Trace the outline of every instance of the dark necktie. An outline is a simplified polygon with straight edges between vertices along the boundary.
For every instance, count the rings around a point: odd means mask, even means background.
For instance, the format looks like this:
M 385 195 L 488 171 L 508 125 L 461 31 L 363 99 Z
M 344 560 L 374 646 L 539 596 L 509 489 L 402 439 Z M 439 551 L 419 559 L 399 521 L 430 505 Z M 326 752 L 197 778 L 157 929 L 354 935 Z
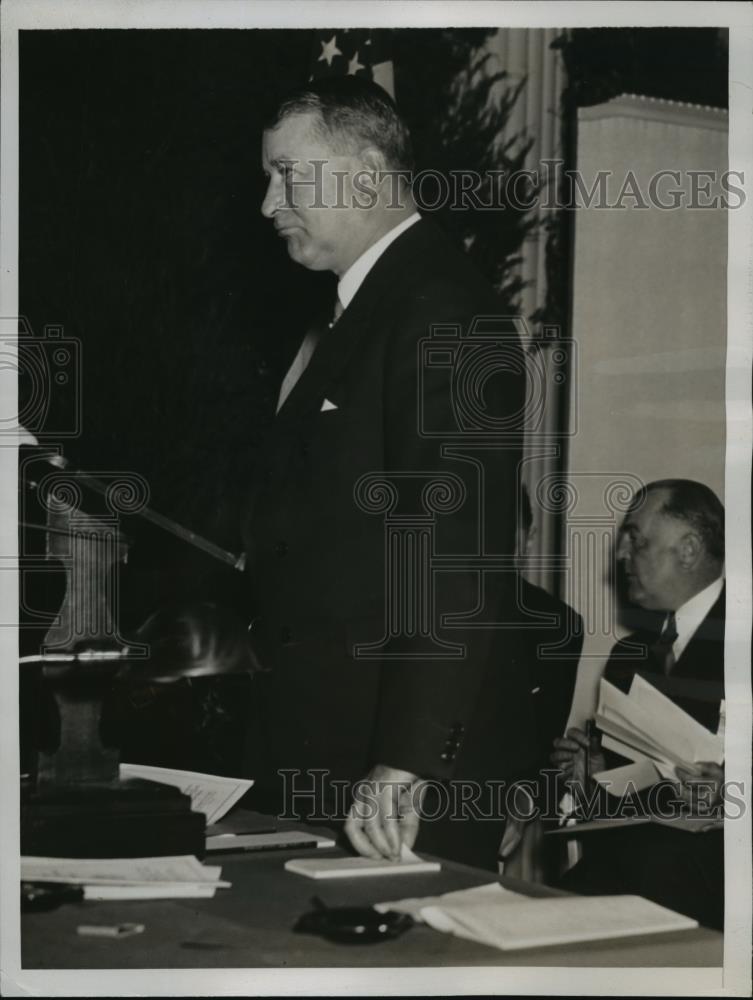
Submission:
M 666 620 L 663 629 L 658 639 L 649 647 L 650 655 L 660 671 L 665 675 L 669 675 L 675 665 L 676 661 L 673 649 L 673 645 L 678 636 L 674 612 L 670 612 Z
M 341 316 L 344 311 L 344 308 L 338 296 L 336 296 L 336 301 L 333 313 L 333 317 L 328 325 L 330 329 L 337 323 Z

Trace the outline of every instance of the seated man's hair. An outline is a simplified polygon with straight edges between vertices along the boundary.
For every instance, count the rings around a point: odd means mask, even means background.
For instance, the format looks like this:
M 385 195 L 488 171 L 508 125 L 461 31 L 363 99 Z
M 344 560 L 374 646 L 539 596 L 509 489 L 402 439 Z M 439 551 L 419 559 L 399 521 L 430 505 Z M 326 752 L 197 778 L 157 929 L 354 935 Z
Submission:
M 724 507 L 714 492 L 704 484 L 695 481 L 682 479 L 666 479 L 649 483 L 636 493 L 631 504 L 631 510 L 641 505 L 649 493 L 659 490 L 667 490 L 667 498 L 660 509 L 663 514 L 683 520 L 700 537 L 707 555 L 715 561 L 723 562 L 725 557 L 725 516 Z
M 315 131 L 322 140 L 332 145 L 333 152 L 350 153 L 369 147 L 377 148 L 384 155 L 388 169 L 398 171 L 409 171 L 413 169 L 413 156 L 410 136 L 393 100 L 380 86 L 366 79 L 353 76 L 327 77 L 310 83 L 290 93 L 281 103 L 273 115 L 265 124 L 266 128 L 273 129 L 289 116 L 312 113 L 315 117 Z

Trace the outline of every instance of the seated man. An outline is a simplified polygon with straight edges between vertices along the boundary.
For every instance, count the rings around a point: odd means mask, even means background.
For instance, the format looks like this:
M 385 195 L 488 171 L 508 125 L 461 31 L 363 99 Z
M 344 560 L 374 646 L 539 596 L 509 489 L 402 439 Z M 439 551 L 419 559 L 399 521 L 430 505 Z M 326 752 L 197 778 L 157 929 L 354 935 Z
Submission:
M 718 729 L 722 704 L 725 601 L 723 573 L 724 551 L 724 509 L 715 494 L 702 484 L 687 480 L 664 480 L 651 483 L 635 494 L 621 530 L 616 556 L 625 571 L 629 600 L 652 615 L 654 620 L 615 645 L 605 670 L 604 678 L 626 692 L 637 672 L 713 733 Z M 632 893 L 641 895 L 717 929 L 723 927 L 723 830 L 693 833 L 649 823 L 592 834 L 584 844 L 584 858 L 561 878 L 560 887 L 584 894 Z M 585 781 L 585 756 L 590 741 L 580 729 L 570 729 L 565 738 L 555 740 L 552 760 L 577 793 Z M 712 763 L 700 764 L 700 778 L 678 768 L 680 798 L 693 804 L 700 786 L 708 790 L 706 806 L 721 802 L 724 769 Z M 604 769 L 604 758 L 591 747 L 591 773 Z M 643 649 L 636 660 L 636 647 Z

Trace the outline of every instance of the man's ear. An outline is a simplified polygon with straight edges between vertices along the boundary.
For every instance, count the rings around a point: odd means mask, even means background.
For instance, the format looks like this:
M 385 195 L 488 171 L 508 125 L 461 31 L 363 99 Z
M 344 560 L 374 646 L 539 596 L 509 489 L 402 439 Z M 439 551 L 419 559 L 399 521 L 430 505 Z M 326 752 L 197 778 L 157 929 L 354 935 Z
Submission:
M 375 186 L 380 183 L 382 176 L 386 174 L 388 169 L 386 159 L 383 152 L 375 147 L 371 146 L 361 150 L 359 157 L 363 165 L 364 169 L 374 174 L 375 178 L 374 182 Z
M 689 531 L 684 534 L 679 541 L 678 550 L 679 558 L 682 566 L 686 569 L 690 569 L 696 564 L 702 553 L 703 547 L 700 538 L 695 532 Z

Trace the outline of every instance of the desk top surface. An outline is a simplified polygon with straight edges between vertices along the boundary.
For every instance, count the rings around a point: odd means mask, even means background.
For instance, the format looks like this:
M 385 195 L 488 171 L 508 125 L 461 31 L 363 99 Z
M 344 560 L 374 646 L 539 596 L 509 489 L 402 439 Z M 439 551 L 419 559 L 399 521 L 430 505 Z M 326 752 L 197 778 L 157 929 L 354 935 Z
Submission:
M 327 905 L 369 905 L 381 901 L 436 894 L 488 883 L 494 874 L 444 861 L 441 873 L 327 881 L 313 881 L 283 870 L 290 857 L 312 856 L 311 850 L 221 855 L 213 862 L 222 864 L 222 877 L 232 882 L 232 888 L 218 891 L 213 899 L 89 902 L 65 905 L 54 911 L 24 914 L 21 921 L 22 965 L 24 969 L 282 968 L 446 966 L 721 967 L 723 935 L 707 929 L 584 944 L 504 952 L 416 925 L 399 939 L 366 945 L 336 944 L 292 929 L 298 917 L 312 908 L 312 896 L 319 895 Z M 121 939 L 78 936 L 78 924 L 115 924 L 125 922 L 143 923 L 144 933 Z M 504 886 L 531 895 L 552 895 L 554 890 L 501 877 Z M 249 830 L 256 816 L 236 813 L 231 824 Z M 316 852 L 322 857 L 344 853 L 337 849 Z

